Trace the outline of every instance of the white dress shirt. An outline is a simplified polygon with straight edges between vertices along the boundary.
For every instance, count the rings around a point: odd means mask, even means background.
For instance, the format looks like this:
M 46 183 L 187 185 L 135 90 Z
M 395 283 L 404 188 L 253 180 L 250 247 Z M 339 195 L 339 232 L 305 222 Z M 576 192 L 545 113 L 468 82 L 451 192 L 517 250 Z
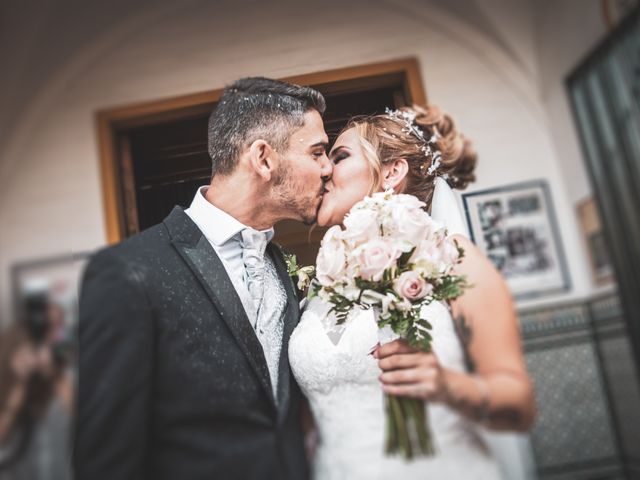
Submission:
M 230 215 L 209 202 L 205 197 L 206 192 L 209 186 L 203 186 L 198 188 L 190 207 L 184 211 L 198 227 L 210 243 L 222 262 L 241 300 L 249 318 L 255 329 L 257 318 L 257 314 L 247 287 L 245 276 L 245 268 L 243 258 L 241 232 L 248 227 Z M 274 228 L 261 231 L 266 235 L 267 243 L 274 237 Z

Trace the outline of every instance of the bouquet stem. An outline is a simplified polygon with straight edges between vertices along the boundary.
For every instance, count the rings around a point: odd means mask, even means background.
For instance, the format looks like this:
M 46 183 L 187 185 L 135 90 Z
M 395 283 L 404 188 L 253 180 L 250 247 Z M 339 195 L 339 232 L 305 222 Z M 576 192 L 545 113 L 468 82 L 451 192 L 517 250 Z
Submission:
M 411 460 L 416 456 L 431 456 L 435 454 L 431 433 L 427 424 L 426 410 L 427 406 L 422 400 L 385 395 L 387 418 L 387 431 L 386 454 L 400 454 L 407 460 Z

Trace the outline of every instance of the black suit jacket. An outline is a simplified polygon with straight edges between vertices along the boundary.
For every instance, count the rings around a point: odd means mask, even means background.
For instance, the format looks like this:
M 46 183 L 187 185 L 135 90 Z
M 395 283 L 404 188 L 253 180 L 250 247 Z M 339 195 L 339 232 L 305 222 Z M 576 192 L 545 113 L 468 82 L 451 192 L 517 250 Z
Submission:
M 81 291 L 79 334 L 79 385 L 74 453 L 75 480 L 166 479 L 302 479 L 308 477 L 300 418 L 301 393 L 290 372 L 287 353 L 289 336 L 299 320 L 298 303 L 280 251 L 270 243 L 268 248 L 289 298 L 284 318 L 283 348 L 280 361 L 278 402 L 274 402 L 268 370 L 263 351 L 223 265 L 206 238 L 181 208 L 176 207 L 164 222 L 113 247 L 98 252 L 87 266 Z

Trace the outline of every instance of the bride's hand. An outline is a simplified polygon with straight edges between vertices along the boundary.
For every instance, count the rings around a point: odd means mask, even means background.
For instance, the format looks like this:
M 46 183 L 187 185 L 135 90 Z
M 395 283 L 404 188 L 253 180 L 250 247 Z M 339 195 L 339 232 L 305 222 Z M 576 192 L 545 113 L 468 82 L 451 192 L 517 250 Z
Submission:
M 426 353 L 413 348 L 403 340 L 396 340 L 379 347 L 373 354 L 379 361 L 379 367 L 383 372 L 379 377 L 385 392 L 392 395 L 446 403 L 449 395 L 446 377 L 446 372 L 441 366 L 434 353 Z

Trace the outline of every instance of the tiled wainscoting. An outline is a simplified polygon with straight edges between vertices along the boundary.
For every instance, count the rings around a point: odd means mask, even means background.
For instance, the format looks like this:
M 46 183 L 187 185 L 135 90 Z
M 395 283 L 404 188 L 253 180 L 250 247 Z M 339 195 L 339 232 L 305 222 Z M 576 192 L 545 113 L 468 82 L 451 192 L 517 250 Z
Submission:
M 519 312 L 529 372 L 534 381 L 539 412 L 537 422 L 531 434 L 531 442 L 539 479 L 640 479 L 640 388 L 622 310 L 617 296 L 612 294 L 588 301 Z

